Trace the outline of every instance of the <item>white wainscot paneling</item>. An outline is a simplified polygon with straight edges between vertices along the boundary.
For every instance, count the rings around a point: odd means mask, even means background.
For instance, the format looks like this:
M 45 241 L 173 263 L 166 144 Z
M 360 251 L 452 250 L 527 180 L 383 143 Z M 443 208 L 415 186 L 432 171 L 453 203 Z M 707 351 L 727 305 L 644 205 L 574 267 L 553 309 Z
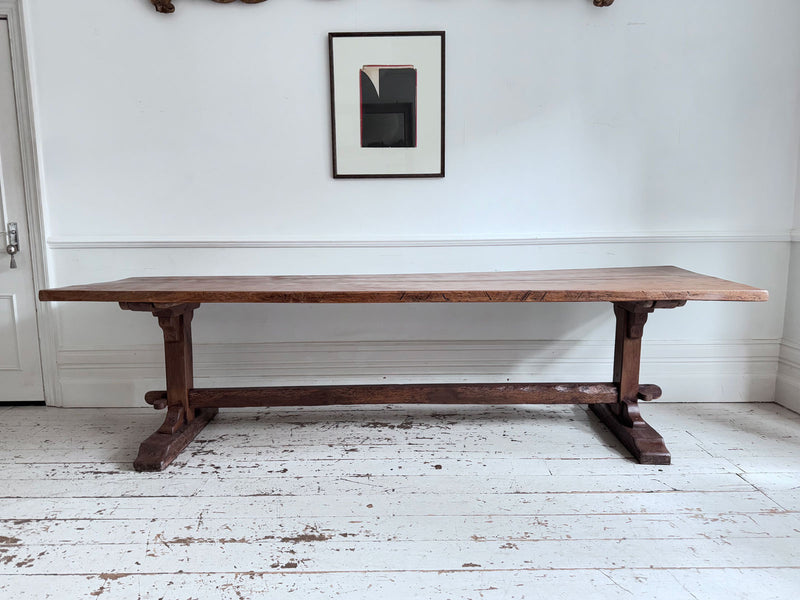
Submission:
M 20 365 L 18 335 L 16 324 L 16 314 L 15 299 L 14 295 L 6 294 L 0 294 L 0 331 L 3 335 L 0 341 L 0 371 L 5 370 L 20 370 Z
M 800 413 L 800 342 L 785 339 L 781 345 L 780 356 L 776 389 L 776 401 L 782 405 L 796 412 Z
M 395 341 L 283 342 L 252 344 L 195 344 L 195 386 L 316 385 L 347 383 L 586 381 L 607 381 L 611 380 L 613 342 L 579 340 L 537 341 Z M 678 402 L 760 402 L 773 400 L 779 340 L 753 341 L 717 341 L 703 344 L 653 340 L 647 342 L 642 365 L 642 383 L 658 383 L 664 390 L 663 401 Z M 65 406 L 141 406 L 145 391 L 164 388 L 162 349 L 157 344 L 123 349 L 63 350 L 59 353 L 59 374 Z

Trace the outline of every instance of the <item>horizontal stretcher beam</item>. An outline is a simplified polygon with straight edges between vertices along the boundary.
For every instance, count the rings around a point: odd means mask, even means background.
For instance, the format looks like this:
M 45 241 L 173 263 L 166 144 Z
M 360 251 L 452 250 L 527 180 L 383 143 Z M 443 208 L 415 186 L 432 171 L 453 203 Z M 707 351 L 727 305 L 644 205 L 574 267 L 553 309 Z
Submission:
M 399 384 L 217 388 L 193 388 L 188 390 L 188 404 L 190 408 L 275 407 L 386 404 L 610 404 L 619 400 L 619 388 L 616 383 L 517 383 L 495 384 Z M 150 391 L 145 394 L 145 401 L 157 408 L 165 408 L 167 404 L 167 391 Z M 652 400 L 661 396 L 661 389 L 655 385 L 639 385 L 639 400 Z

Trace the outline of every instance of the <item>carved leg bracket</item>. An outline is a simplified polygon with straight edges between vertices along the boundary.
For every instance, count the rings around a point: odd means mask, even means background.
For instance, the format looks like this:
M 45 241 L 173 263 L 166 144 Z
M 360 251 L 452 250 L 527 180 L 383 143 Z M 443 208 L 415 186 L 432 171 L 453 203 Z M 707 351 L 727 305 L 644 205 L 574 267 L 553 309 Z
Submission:
M 605 423 L 614 434 L 639 462 L 645 464 L 670 464 L 671 457 L 660 434 L 644 421 L 639 410 L 639 374 L 643 329 L 649 314 L 657 308 L 671 308 L 685 304 L 681 301 L 664 301 L 660 302 L 621 302 L 613 304 L 616 317 L 616 331 L 613 378 L 618 387 L 619 398 L 616 403 L 590 405 L 591 410 Z
M 141 444 L 139 454 L 134 463 L 134 469 L 141 471 L 156 471 L 164 469 L 217 413 L 217 409 L 196 410 L 189 405 L 189 391 L 193 386 L 193 363 L 191 325 L 193 313 L 200 304 L 187 304 L 120 303 L 121 309 L 151 312 L 157 319 L 163 333 L 164 341 L 167 391 L 166 401 L 161 401 L 155 408 L 167 408 L 165 420 L 157 431 Z

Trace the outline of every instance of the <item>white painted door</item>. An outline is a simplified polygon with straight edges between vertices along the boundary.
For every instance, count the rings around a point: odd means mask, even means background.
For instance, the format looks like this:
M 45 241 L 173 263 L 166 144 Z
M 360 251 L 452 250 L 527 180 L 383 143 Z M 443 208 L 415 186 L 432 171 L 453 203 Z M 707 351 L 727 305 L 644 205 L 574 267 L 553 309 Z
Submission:
M 7 231 L 9 222 L 16 222 L 18 227 L 20 251 L 16 256 L 17 269 L 10 269 L 10 256 L 6 253 L 7 235 L 0 233 L 0 402 L 27 401 L 44 401 L 34 290 L 25 202 L 20 142 L 12 73 L 8 21 L 0 18 L 0 220 L 0 231 Z

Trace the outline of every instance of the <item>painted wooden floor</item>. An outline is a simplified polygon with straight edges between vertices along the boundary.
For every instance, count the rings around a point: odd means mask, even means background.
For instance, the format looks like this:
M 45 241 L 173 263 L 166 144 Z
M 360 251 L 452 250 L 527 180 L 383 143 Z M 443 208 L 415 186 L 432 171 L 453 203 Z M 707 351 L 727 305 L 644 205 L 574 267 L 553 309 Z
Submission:
M 222 412 L 166 473 L 138 474 L 130 467 L 140 441 L 157 428 L 163 415 L 151 410 L 48 409 L 35 407 L 0 407 L 0 599 L 253 599 L 257 598 L 454 599 L 785 599 L 800 597 L 800 416 L 772 404 L 655 404 L 644 406 L 645 417 L 666 439 L 674 458 L 671 466 L 638 466 L 585 408 L 551 406 L 478 408 L 417 406 Z

